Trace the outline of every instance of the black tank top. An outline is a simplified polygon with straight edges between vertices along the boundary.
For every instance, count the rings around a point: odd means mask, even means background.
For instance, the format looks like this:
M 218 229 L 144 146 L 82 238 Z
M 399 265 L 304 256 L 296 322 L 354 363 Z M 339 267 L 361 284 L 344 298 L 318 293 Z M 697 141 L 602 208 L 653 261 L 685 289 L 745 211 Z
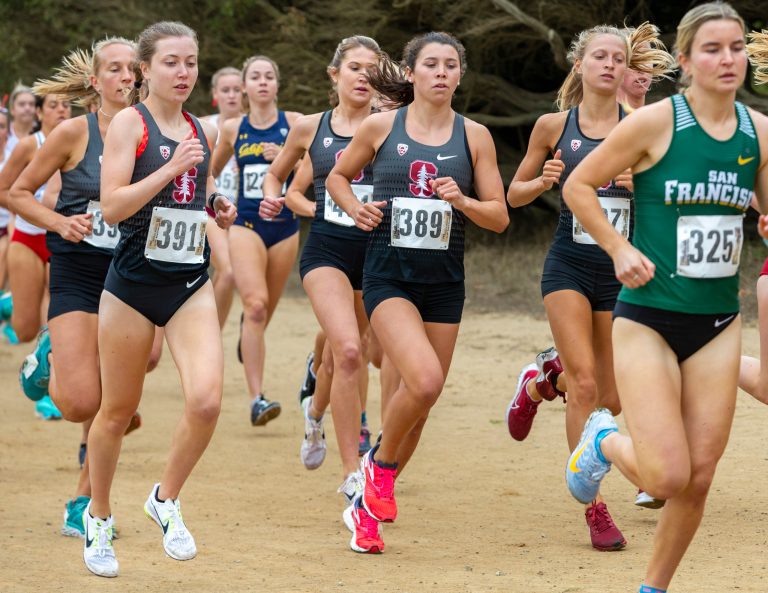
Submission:
M 326 190 L 326 179 L 344 150 L 351 141 L 351 137 L 341 136 L 335 133 L 331 126 L 332 109 L 322 114 L 317 131 L 308 151 L 313 169 L 313 181 L 316 204 L 316 210 L 311 229 L 313 232 L 345 239 L 368 240 L 368 233 L 356 227 L 353 222 L 330 197 Z M 371 195 L 373 188 L 373 176 L 371 165 L 369 164 L 350 182 L 358 197 Z
M 88 142 L 82 159 L 73 169 L 61 172 L 61 188 L 55 208 L 56 212 L 66 217 L 87 213 L 89 202 L 100 202 L 100 192 L 101 158 L 104 149 L 96 113 L 85 114 L 88 128 Z M 63 239 L 58 233 L 48 232 L 46 238 L 48 248 L 53 254 L 74 253 L 83 253 L 112 255 L 111 249 L 94 246 L 85 240 L 75 243 Z M 112 232 L 116 234 L 116 229 L 109 229 L 98 216 L 93 218 L 94 234 L 98 236 L 102 234 Z
M 578 222 L 574 226 L 574 218 L 562 195 L 562 188 L 570 175 L 579 163 L 601 143 L 602 139 L 589 138 L 582 133 L 579 124 L 579 109 L 576 107 L 569 110 L 563 132 L 555 147 L 555 151 L 561 150 L 561 160 L 566 164 L 560 180 L 560 216 L 551 250 L 580 260 L 586 263 L 613 266 L 611 259 L 598 245 L 594 244 Z M 615 186 L 613 181 L 606 186 L 597 189 L 598 198 L 619 198 L 605 203 L 603 208 L 610 220 L 615 223 L 616 229 L 622 231 L 631 241 L 632 231 L 632 193 L 627 189 Z M 622 107 L 618 105 L 619 119 L 623 119 L 625 113 Z
M 161 215 L 156 208 L 201 212 L 205 215 L 206 188 L 210 159 L 210 149 L 200 122 L 195 117 L 183 112 L 203 146 L 204 160 L 200 164 L 172 180 L 137 212 L 119 224 L 121 238 L 115 250 L 114 266 L 120 276 L 131 281 L 148 284 L 164 284 L 168 282 L 179 282 L 199 276 L 207 269 L 210 253 L 204 230 L 207 214 L 194 221 L 170 222 L 166 216 L 161 220 L 155 219 L 154 225 L 150 228 L 153 214 Z M 142 102 L 133 107 L 142 115 L 145 126 L 144 140 L 139 148 L 131 180 L 132 184 L 144 179 L 162 167 L 171 157 L 179 143 L 163 135 L 149 111 Z M 148 256 L 150 246 L 161 247 L 177 254 L 191 253 L 201 257 L 201 261 L 193 263 L 182 263 L 157 259 Z M 151 231 L 150 242 L 146 239 Z
M 418 143 L 407 135 L 405 124 L 408 106 L 398 109 L 394 119 L 392 130 L 380 148 L 372 164 L 375 200 L 387 200 L 382 223 L 372 231 L 367 249 L 364 270 L 369 276 L 430 284 L 462 281 L 464 277 L 464 236 L 465 216 L 435 196 L 429 185 L 429 180 L 440 177 L 453 177 L 464 195 L 469 195 L 473 185 L 473 166 L 465 131 L 463 115 L 455 114 L 452 134 L 448 142 L 440 146 L 431 146 Z

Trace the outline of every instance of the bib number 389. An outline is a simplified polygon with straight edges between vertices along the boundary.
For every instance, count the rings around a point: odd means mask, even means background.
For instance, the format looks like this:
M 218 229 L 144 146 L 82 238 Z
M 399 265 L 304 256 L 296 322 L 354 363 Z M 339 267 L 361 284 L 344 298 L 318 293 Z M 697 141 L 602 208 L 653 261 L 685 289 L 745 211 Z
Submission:
M 600 195 L 599 200 L 604 214 L 612 225 L 625 239 L 629 239 L 630 213 L 630 200 L 626 198 L 604 197 Z M 574 215 L 573 220 L 572 236 L 575 243 L 596 245 L 597 243 L 580 223 Z
M 152 216 L 145 246 L 145 257 L 152 260 L 185 264 L 196 264 L 203 263 L 206 237 L 205 233 L 207 218 L 205 210 L 183 210 L 172 208 L 154 207 Z
M 396 247 L 437 250 L 447 250 L 449 246 L 452 217 L 452 210 L 450 204 L 441 200 L 417 198 L 395 197 L 392 201 L 391 236 L 391 245 Z
M 95 247 L 105 249 L 114 250 L 118 243 L 120 238 L 120 234 L 117 226 L 108 225 L 103 219 L 100 203 L 92 200 L 88 202 L 87 213 L 92 215 L 92 233 L 84 237 L 83 241 Z
M 326 221 L 346 227 L 351 227 L 355 224 L 352 218 L 343 211 L 333 200 L 326 189 L 325 199 L 324 218 Z M 350 186 L 358 200 L 363 204 L 373 201 L 373 185 L 354 184 Z
M 680 216 L 677 225 L 677 275 L 693 278 L 720 278 L 734 276 L 738 271 L 741 250 L 743 242 L 743 215 L 720 216 L 703 215 L 701 216 Z

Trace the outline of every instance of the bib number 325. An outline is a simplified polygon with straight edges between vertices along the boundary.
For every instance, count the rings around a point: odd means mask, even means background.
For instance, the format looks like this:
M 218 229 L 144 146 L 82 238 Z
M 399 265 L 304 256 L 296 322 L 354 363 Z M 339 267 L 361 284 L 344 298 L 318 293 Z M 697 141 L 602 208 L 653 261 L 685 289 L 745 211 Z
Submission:
M 720 278 L 734 276 L 738 271 L 741 250 L 743 242 L 743 215 L 718 216 L 703 215 L 701 216 L 680 216 L 677 225 L 677 275 L 693 278 Z
M 205 210 L 183 210 L 172 208 L 154 207 L 152 216 L 145 246 L 145 257 L 152 260 L 185 264 L 196 264 L 203 263 L 206 237 L 205 233 L 207 218 Z
M 436 199 L 396 197 L 392 201 L 391 236 L 391 245 L 396 247 L 437 250 L 447 250 L 449 246 L 452 217 L 452 209 L 449 203 Z

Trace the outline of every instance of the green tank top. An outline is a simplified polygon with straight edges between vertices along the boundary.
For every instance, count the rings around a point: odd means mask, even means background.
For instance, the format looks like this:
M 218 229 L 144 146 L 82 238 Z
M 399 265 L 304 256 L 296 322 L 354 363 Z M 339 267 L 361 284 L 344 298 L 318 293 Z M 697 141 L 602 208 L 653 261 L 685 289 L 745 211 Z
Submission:
M 714 139 L 701 128 L 683 95 L 671 96 L 674 114 L 674 129 L 671 143 L 664 157 L 649 169 L 634 175 L 635 224 L 633 244 L 656 265 L 655 277 L 644 286 L 636 289 L 623 287 L 618 298 L 622 302 L 672 311 L 699 314 L 733 313 L 739 310 L 738 291 L 739 287 L 738 270 L 743 238 L 743 217 L 751 202 L 760 156 L 759 146 L 752 120 L 743 104 L 735 102 L 738 126 L 733 136 L 724 142 Z

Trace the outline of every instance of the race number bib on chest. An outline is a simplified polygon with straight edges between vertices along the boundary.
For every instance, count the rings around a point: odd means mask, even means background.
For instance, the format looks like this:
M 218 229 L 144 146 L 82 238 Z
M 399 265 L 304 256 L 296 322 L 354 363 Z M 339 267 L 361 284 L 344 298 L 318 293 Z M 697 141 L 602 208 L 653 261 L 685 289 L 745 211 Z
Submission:
M 627 198 L 605 197 L 598 197 L 602 210 L 612 225 L 625 239 L 629 239 L 630 219 L 630 200 Z M 575 216 L 573 216 L 572 229 L 572 235 L 574 243 L 596 245 L 597 243 L 580 223 Z
M 396 247 L 437 250 L 447 250 L 449 246 L 452 217 L 452 209 L 449 203 L 436 199 L 396 197 L 392 199 L 391 230 L 391 245 Z
M 252 163 L 244 166 L 243 171 L 243 182 L 244 180 L 243 195 L 245 199 L 262 199 L 263 195 L 262 186 L 264 178 L 269 167 L 269 164 L 263 163 Z M 281 191 L 283 196 L 285 194 L 287 187 L 284 183 Z
M 352 218 L 347 215 L 333 200 L 327 189 L 325 195 L 324 219 L 329 222 L 347 227 L 351 227 L 355 224 Z M 350 186 L 358 200 L 363 204 L 373 201 L 373 185 L 353 184 Z
M 701 216 L 681 216 L 677 221 L 677 275 L 693 278 L 720 278 L 734 276 L 738 271 L 741 250 L 743 242 L 743 215 L 714 216 L 710 215 Z
M 145 247 L 145 255 L 147 259 L 184 264 L 198 264 L 204 262 L 204 253 L 206 237 L 205 232 L 208 216 L 204 210 L 185 210 L 170 208 L 154 207 L 146 242 Z
M 87 213 L 92 215 L 91 221 L 93 229 L 91 234 L 84 237 L 83 241 L 95 247 L 105 249 L 114 250 L 118 243 L 120 238 L 120 233 L 117 226 L 111 226 L 104 222 L 101 209 L 100 202 L 91 200 L 88 204 L 87 209 Z

